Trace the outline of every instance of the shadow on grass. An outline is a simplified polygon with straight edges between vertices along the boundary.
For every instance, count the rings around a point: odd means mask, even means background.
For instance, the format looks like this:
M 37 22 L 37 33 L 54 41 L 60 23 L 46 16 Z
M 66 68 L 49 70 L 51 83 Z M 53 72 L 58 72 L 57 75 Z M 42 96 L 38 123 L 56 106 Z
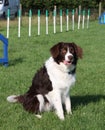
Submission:
M 9 62 L 9 66 L 14 66 L 15 65 L 23 62 L 23 58 L 16 58 L 18 59 L 10 60 Z
M 90 103 L 94 103 L 98 102 L 102 99 L 104 99 L 105 101 L 105 95 L 87 95 L 85 96 L 71 96 L 72 107 L 75 109 L 78 105 L 88 105 Z

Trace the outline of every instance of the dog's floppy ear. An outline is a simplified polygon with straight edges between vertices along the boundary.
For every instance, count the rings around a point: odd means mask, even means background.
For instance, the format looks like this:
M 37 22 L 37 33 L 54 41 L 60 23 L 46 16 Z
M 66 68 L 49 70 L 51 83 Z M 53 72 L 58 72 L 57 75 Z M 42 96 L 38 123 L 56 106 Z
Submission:
M 53 46 L 50 50 L 51 54 L 53 58 L 57 58 L 58 54 L 59 56 L 60 47 L 62 43 L 63 42 L 59 42 L 59 43 Z
M 77 46 L 78 53 L 77 53 L 79 58 L 82 58 L 83 56 L 83 49 L 79 46 Z
M 71 43 L 74 45 L 76 52 L 78 58 L 82 58 L 83 54 L 83 49 L 79 46 L 74 43 Z

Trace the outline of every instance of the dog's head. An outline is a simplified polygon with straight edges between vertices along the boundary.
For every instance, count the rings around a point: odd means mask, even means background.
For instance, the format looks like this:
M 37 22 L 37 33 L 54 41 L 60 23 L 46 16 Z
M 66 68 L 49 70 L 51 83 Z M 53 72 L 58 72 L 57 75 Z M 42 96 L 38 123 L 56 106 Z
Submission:
M 82 54 L 83 54 L 82 48 L 78 46 L 74 43 L 69 43 L 59 42 L 59 43 L 53 46 L 50 50 L 51 54 L 55 61 L 55 63 L 56 61 L 59 65 L 61 62 L 67 66 L 70 66 L 71 64 L 76 65 L 77 63 L 78 58 L 82 58 Z

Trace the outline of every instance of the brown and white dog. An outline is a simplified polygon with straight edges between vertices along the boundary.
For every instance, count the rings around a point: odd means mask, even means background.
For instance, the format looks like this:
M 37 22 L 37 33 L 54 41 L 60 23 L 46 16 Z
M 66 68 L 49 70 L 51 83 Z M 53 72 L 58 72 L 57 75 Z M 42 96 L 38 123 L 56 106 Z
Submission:
M 82 58 L 82 49 L 74 43 L 69 43 L 59 42 L 59 43 L 55 45 L 50 49 L 51 55 L 51 56 L 45 63 L 43 67 L 39 70 L 37 72 L 34 77 L 32 81 L 32 83 L 29 89 L 25 94 L 16 96 L 17 95 L 12 95 L 6 98 L 10 102 L 18 102 L 22 104 L 25 110 L 34 113 L 39 117 L 41 117 L 41 115 L 38 115 L 45 111 L 55 110 L 58 117 L 62 120 L 64 120 L 64 115 L 63 104 L 68 114 L 71 114 L 71 102 L 69 94 L 69 91 L 72 85 L 74 85 L 76 79 L 75 79 L 77 60 L 78 62 L 78 58 Z

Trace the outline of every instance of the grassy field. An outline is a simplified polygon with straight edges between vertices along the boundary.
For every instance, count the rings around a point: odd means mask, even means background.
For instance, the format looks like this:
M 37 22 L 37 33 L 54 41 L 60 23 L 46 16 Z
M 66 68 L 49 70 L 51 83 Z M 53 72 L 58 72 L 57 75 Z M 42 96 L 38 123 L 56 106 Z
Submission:
M 90 22 L 89 29 L 83 29 L 71 31 L 71 29 L 69 32 L 63 31 L 63 33 L 59 33 L 59 27 L 57 24 L 57 33 L 53 35 L 53 26 L 50 25 L 49 32 L 48 36 L 45 35 L 45 28 L 43 25 L 41 28 L 41 35 L 37 37 L 37 28 L 36 26 L 32 28 L 32 37 L 28 37 L 28 30 L 27 26 L 23 25 L 21 32 L 21 37 L 17 39 L 17 29 L 13 26 L 10 27 L 9 50 L 9 65 L 6 69 L 4 66 L 0 65 L 0 130 L 104 130 L 105 128 L 105 35 L 105 25 L 99 25 L 97 21 L 95 22 Z M 79 61 L 77 69 L 77 81 L 75 85 L 71 90 L 72 112 L 74 113 L 71 115 L 65 115 L 65 121 L 60 121 L 57 117 L 53 112 L 43 113 L 42 119 L 37 119 L 34 114 L 30 114 L 23 110 L 22 106 L 18 104 L 11 104 L 6 101 L 6 96 L 13 94 L 22 94 L 27 91 L 31 83 L 34 73 L 42 66 L 44 62 L 50 55 L 49 51 L 50 47 L 59 42 L 59 41 L 72 42 L 76 43 L 83 48 L 84 54 L 83 59 Z M 2 23 L 0 27 L 0 32 L 6 36 L 6 27 L 2 27 Z M 0 47 L 0 57 L 2 54 L 2 50 Z M 66 30 L 64 24 L 63 29 Z

